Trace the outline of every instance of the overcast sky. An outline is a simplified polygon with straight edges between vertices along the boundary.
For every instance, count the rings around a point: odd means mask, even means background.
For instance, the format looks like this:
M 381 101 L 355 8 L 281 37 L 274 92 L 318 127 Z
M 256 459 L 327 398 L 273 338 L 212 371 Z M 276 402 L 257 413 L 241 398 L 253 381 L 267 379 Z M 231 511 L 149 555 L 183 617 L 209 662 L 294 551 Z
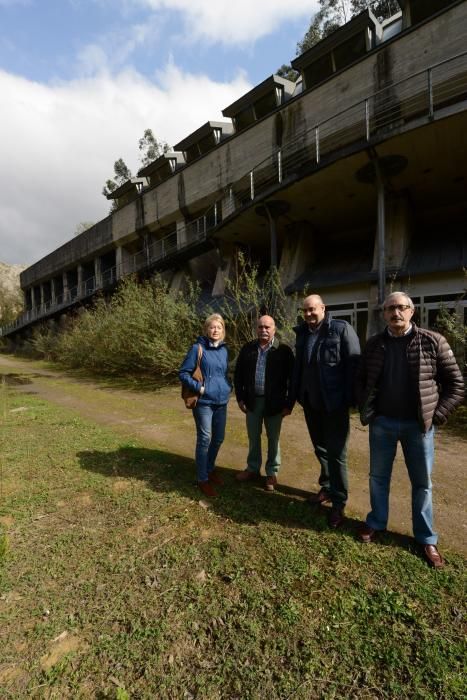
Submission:
M 317 0 L 113 0 L 0 0 L 0 262 L 31 264 L 71 238 L 79 222 L 99 220 L 106 216 L 110 205 L 100 192 L 106 179 L 113 175 L 113 162 L 121 156 L 136 175 L 138 167 L 138 141 L 147 127 L 160 139 L 175 144 L 209 119 L 222 119 L 221 110 L 295 56 L 297 41 L 301 39 L 317 6 Z

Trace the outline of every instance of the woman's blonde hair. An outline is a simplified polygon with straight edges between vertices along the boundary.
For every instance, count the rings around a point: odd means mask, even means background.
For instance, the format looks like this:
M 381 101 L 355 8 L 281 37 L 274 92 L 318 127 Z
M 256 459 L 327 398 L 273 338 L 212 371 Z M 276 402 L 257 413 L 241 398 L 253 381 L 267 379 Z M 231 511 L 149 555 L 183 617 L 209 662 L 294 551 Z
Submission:
M 220 323 L 222 327 L 223 331 L 221 340 L 225 340 L 225 323 L 223 317 L 217 313 L 213 313 L 207 317 L 204 323 L 204 332 L 206 333 L 211 323 L 216 322 Z

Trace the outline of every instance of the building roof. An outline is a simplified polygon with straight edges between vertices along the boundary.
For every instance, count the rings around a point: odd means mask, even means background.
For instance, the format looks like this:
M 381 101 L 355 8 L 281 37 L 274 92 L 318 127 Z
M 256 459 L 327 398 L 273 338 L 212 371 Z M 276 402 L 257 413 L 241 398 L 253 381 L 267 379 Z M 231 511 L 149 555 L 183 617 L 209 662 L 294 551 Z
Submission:
M 224 117 L 233 117 L 247 107 L 271 91 L 277 86 L 283 87 L 285 95 L 292 95 L 295 87 L 295 83 L 275 74 L 267 78 L 233 103 L 221 111 Z
M 369 8 L 359 14 L 348 22 L 340 27 L 299 56 L 292 60 L 291 64 L 294 69 L 301 71 L 301 70 L 346 41 L 359 32 L 369 27 L 374 30 L 377 34 L 381 31 L 380 24 Z
M 153 161 L 147 165 L 141 168 L 138 172 L 138 176 L 142 176 L 147 177 L 149 176 L 165 165 L 166 162 L 175 160 L 177 165 L 181 165 L 185 163 L 183 153 L 179 152 L 166 152 Z
M 133 191 L 136 193 L 140 191 L 144 187 L 148 184 L 146 178 L 131 178 L 118 187 L 110 193 L 106 195 L 107 199 L 117 199 L 128 193 Z
M 233 134 L 234 129 L 232 123 L 225 121 L 221 122 L 215 121 L 208 121 L 181 141 L 174 146 L 174 151 L 186 151 L 191 146 L 197 143 L 202 139 L 210 134 L 215 129 L 221 129 L 223 137 Z

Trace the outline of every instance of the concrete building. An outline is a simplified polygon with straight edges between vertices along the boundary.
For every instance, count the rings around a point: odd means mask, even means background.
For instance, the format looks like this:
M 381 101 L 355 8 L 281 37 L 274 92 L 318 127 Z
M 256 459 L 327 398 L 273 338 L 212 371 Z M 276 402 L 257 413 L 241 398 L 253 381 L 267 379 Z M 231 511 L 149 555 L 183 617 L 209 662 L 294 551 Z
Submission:
M 291 62 L 301 76 L 295 84 L 274 74 L 223 111 L 226 122 L 207 122 L 113 193 L 117 208 L 111 215 L 23 271 L 20 282 L 25 296 L 25 313 L 2 333 L 13 337 L 36 322 L 52 318 L 92 298 L 98 289 L 111 291 L 120 278 L 132 272 L 162 272 L 176 289 L 185 275 L 197 279 L 211 296 L 222 295 L 238 249 L 246 251 L 263 265 L 277 264 L 287 293 L 308 289 L 322 295 L 334 316 L 350 320 L 363 340 L 375 326 L 377 305 L 390 285 L 405 290 L 416 300 L 421 325 L 431 326 L 441 302 L 466 318 L 466 301 L 458 301 L 465 287 L 467 229 L 467 1 L 398 0 L 402 11 L 382 24 L 367 10 Z

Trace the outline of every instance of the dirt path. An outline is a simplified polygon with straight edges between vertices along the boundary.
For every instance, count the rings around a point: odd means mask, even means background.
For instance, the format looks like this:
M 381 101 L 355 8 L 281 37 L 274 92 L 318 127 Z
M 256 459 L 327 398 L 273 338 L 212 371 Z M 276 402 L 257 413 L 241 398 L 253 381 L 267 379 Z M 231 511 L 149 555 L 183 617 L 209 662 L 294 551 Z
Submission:
M 0 375 L 17 375 L 19 390 L 33 393 L 44 399 L 73 410 L 89 420 L 109 426 L 128 438 L 134 437 L 148 445 L 154 445 L 183 456 L 192 456 L 194 444 L 194 427 L 191 413 L 185 409 L 181 401 L 178 388 L 170 387 L 151 392 L 107 387 L 103 384 L 71 377 L 65 373 L 44 368 L 44 364 L 0 355 Z M 436 439 L 436 459 L 433 479 L 436 523 L 442 547 L 467 554 L 467 544 L 464 499 L 466 483 L 467 442 L 440 430 Z M 283 466 L 280 475 L 280 484 L 296 491 L 298 496 L 317 489 L 318 464 L 312 452 L 302 412 L 299 406 L 284 422 L 281 440 Z M 355 416 L 351 418 L 352 427 L 349 451 L 350 481 L 350 494 L 347 513 L 358 518 L 364 517 L 368 509 L 368 435 Z M 404 463 L 398 452 L 392 482 L 389 529 L 404 534 L 411 534 L 410 489 Z M 219 457 L 219 466 L 234 469 L 244 469 L 247 444 L 243 416 L 233 399 L 229 405 L 227 436 Z

